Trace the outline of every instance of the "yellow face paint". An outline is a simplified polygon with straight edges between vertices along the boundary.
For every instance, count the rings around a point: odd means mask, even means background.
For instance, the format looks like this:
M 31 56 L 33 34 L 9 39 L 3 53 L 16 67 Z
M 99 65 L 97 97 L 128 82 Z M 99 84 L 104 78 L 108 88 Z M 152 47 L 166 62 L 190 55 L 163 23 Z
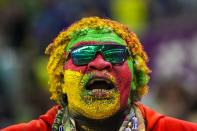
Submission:
M 80 127 L 87 131 L 93 131 L 95 130 L 91 129 L 84 125 L 83 125 Z
M 96 97 L 89 94 L 84 88 L 84 86 L 87 82 L 88 77 L 91 77 L 92 74 L 82 74 L 81 72 L 69 70 L 65 70 L 64 74 L 64 78 L 63 93 L 67 94 L 68 98 L 68 106 L 70 111 L 75 114 L 80 114 L 88 118 L 95 119 L 103 119 L 113 115 L 114 114 L 119 110 L 120 106 L 120 94 L 118 90 L 118 89 L 113 90 L 109 91 L 109 93 L 107 96 L 103 97 Z M 111 81 L 115 83 L 115 79 L 112 75 L 108 74 Z

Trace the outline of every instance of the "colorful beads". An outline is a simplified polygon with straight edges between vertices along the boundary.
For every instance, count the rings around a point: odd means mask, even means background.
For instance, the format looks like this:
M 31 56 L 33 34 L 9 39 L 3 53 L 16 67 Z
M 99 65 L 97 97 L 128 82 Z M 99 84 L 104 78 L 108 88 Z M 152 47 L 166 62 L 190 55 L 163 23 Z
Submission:
M 55 117 L 54 123 L 52 127 L 52 131 L 58 131 L 60 126 L 62 123 L 62 121 L 64 113 L 64 109 L 61 109 L 60 111 L 59 109 L 56 115 L 56 119 Z
M 132 120 L 132 131 L 138 131 L 138 122 L 137 117 L 133 117 Z

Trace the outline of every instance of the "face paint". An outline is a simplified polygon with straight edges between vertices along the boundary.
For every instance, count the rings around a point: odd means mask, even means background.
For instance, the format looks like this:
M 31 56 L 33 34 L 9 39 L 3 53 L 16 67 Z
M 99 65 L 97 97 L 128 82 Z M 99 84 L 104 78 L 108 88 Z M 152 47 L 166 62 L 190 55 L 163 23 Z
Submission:
M 98 77 L 102 74 L 96 72 L 86 75 L 88 74 L 83 74 L 79 72 L 70 70 L 65 70 L 64 75 L 64 81 L 65 83 L 63 89 L 63 93 L 66 93 L 68 97 L 68 106 L 71 112 L 75 114 L 83 114 L 85 117 L 95 119 L 102 119 L 110 116 L 114 114 L 119 109 L 120 105 L 119 99 L 120 97 L 117 88 L 114 89 L 109 91 L 108 95 L 103 96 L 95 95 L 93 91 L 91 91 L 86 90 L 84 86 L 86 85 L 88 81 L 87 80 L 91 79 L 94 77 Z M 115 83 L 115 78 L 111 75 L 107 73 L 106 75 L 106 79 L 108 79 Z M 92 92 L 92 94 L 87 93 Z M 100 91 L 96 92 L 99 93 L 99 92 Z
M 131 90 L 136 90 L 136 83 L 135 85 L 134 78 L 135 76 L 133 70 L 134 72 L 133 65 L 133 61 L 132 63 L 131 59 L 127 59 L 128 65 L 132 73 L 132 77 Z M 130 96 L 129 95 L 128 103 L 132 103 L 130 102 L 132 101 Z
M 86 131 L 93 131 L 95 130 L 91 129 L 84 125 L 82 125 L 81 128 L 82 128 Z
M 90 41 L 105 42 L 115 42 L 121 44 L 126 45 L 122 39 L 120 37 L 113 33 L 108 30 L 104 29 L 100 29 L 100 30 L 85 28 L 87 29 L 82 30 L 80 33 L 81 35 L 76 34 L 78 33 L 73 33 L 72 38 L 72 40 L 70 42 L 66 51 L 67 53 L 68 49 L 69 49 L 77 43 L 81 41 Z
M 132 78 L 132 61 L 126 61 L 122 64 L 114 64 L 108 63 L 112 69 L 106 69 L 98 70 L 97 66 L 102 66 L 106 61 L 99 54 L 95 59 L 88 64 L 83 66 L 77 66 L 73 64 L 71 58 L 67 61 L 64 67 L 65 71 L 64 76 L 64 87 L 63 91 L 67 94 L 68 98 L 68 106 L 72 113 L 84 115 L 86 117 L 94 119 L 101 119 L 109 117 L 116 113 L 117 111 L 125 108 L 128 104 L 128 100 L 131 86 Z M 69 47 L 73 47 L 79 45 L 85 41 L 91 41 L 91 43 L 97 43 L 104 44 L 104 42 L 114 42 L 125 45 L 124 41 L 120 37 L 115 34 L 110 32 L 101 33 L 95 32 L 98 30 L 94 30 L 89 32 L 87 32 L 81 36 L 74 38 L 74 40 L 70 42 Z M 104 80 L 108 80 L 114 84 L 115 88 L 108 90 L 107 91 L 104 87 L 100 88 L 99 85 L 95 84 L 94 83 L 99 83 L 100 79 Z M 91 80 L 93 80 L 93 84 L 91 87 L 91 90 L 86 88 L 87 83 L 91 83 Z M 92 66 L 96 66 L 93 70 L 88 68 Z

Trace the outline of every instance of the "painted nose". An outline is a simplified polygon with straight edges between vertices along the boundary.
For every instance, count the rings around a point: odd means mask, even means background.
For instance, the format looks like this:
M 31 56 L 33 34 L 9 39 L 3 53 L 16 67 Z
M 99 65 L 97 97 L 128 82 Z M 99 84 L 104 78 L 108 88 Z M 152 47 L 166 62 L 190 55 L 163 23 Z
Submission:
M 98 71 L 105 70 L 111 70 L 112 68 L 112 64 L 111 63 L 104 60 L 101 54 L 97 54 L 94 60 L 89 63 L 88 65 L 88 69 L 91 70 L 100 70 Z

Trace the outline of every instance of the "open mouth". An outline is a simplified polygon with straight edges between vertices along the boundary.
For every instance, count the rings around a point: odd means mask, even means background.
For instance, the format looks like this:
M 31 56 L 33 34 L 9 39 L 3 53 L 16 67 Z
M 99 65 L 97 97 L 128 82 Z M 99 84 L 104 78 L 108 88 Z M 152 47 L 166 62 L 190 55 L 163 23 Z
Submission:
M 115 86 L 112 81 L 108 79 L 98 78 L 92 78 L 94 79 L 90 79 L 88 83 L 87 83 L 85 87 L 86 91 L 90 92 L 92 92 L 88 94 L 96 97 L 105 97 L 109 95 L 110 91 L 111 91 L 116 88 L 115 87 Z

